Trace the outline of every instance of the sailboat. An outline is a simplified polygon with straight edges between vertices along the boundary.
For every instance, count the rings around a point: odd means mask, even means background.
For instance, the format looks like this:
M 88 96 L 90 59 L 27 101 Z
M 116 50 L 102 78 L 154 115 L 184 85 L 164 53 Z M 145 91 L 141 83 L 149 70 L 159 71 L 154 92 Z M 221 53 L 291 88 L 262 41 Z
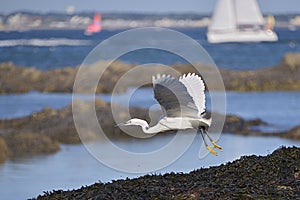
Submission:
M 212 43 L 235 42 L 263 42 L 261 41 L 273 42 L 279 40 L 276 34 L 273 30 L 273 26 L 268 25 L 264 27 L 265 22 L 257 3 L 256 0 L 218 0 L 217 4 L 213 13 L 212 20 L 208 28 L 207 36 L 208 42 Z
M 94 16 L 93 23 L 88 26 L 85 31 L 85 35 L 92 35 L 92 34 L 100 32 L 102 30 L 101 21 L 101 14 L 97 13 Z

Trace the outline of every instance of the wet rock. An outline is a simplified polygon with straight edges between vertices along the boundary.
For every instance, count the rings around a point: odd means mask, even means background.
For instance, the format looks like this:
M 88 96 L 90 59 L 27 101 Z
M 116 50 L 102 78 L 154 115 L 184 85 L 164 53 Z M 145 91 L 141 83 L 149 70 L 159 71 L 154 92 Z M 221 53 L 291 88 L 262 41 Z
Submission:
M 222 132 L 225 133 L 237 134 L 242 135 L 265 135 L 265 133 L 258 131 L 253 131 L 252 128 L 253 126 L 266 125 L 268 124 L 260 119 L 246 120 L 238 116 L 234 115 L 226 115 L 225 120 L 225 121 Z M 220 114 L 216 114 L 215 117 L 212 122 L 212 133 L 214 125 L 220 123 L 222 115 Z
M 119 180 L 108 183 L 98 183 L 75 190 L 69 191 L 58 190 L 58 191 L 47 192 L 43 195 L 38 196 L 37 199 L 200 199 L 294 199 L 298 199 L 300 190 L 299 179 L 295 178 L 295 174 L 300 172 L 300 148 L 287 148 L 283 147 L 266 156 L 244 156 L 237 160 L 219 166 L 196 170 L 187 174 L 179 173 L 172 173 L 161 175 L 148 175 L 133 179 Z
M 20 157 L 44 154 L 49 154 L 57 152 L 60 148 L 58 143 L 54 141 L 50 138 L 48 136 L 35 133 L 20 133 L 18 134 L 11 134 L 5 137 L 5 139 L 7 143 L 9 154 L 10 157 L 12 158 L 16 157 Z
M 28 92 L 34 90 L 42 92 L 71 92 L 73 86 L 74 80 L 77 70 L 76 68 L 66 67 L 67 68 L 58 69 L 47 71 L 41 71 L 34 68 L 24 67 L 17 67 L 11 63 L 2 63 L 0 66 L 0 93 L 23 93 Z
M 293 128 L 292 129 L 285 132 L 280 133 L 280 136 L 286 138 L 298 140 L 300 140 L 300 126 L 297 126 Z
M 7 145 L 5 141 L 1 136 L 0 139 L 0 164 L 4 162 L 5 162 L 5 161 L 7 158 L 8 154 L 8 150 Z
M 278 65 L 272 67 L 256 70 L 241 71 L 223 70 L 221 72 L 227 90 L 244 91 L 278 91 L 282 90 L 291 91 L 296 91 L 300 90 L 300 53 L 287 53 Z
M 232 133 L 237 133 L 243 131 L 245 131 L 246 125 L 245 120 L 244 120 L 241 118 L 237 116 L 229 115 L 227 116 L 226 117 L 226 121 L 224 125 L 223 131 L 225 132 Z

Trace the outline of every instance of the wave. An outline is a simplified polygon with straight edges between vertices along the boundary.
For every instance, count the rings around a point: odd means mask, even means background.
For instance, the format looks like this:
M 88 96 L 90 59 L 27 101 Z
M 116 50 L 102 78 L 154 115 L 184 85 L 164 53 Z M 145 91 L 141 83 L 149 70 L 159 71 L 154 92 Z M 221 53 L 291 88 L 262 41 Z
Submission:
M 23 46 L 35 46 L 44 47 L 63 46 L 86 46 L 91 45 L 92 42 L 88 40 L 81 40 L 62 38 L 52 38 L 48 39 L 20 39 L 4 40 L 0 40 L 0 47 L 4 47 Z

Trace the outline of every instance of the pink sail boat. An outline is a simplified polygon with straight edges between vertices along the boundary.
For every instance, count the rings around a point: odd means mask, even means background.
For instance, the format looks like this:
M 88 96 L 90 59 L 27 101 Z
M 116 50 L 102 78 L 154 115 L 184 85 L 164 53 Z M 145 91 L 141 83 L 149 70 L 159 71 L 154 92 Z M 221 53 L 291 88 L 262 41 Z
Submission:
M 92 35 L 92 34 L 100 32 L 102 29 L 101 21 L 102 19 L 101 14 L 97 13 L 94 16 L 94 18 L 93 23 L 88 26 L 85 31 L 85 35 Z

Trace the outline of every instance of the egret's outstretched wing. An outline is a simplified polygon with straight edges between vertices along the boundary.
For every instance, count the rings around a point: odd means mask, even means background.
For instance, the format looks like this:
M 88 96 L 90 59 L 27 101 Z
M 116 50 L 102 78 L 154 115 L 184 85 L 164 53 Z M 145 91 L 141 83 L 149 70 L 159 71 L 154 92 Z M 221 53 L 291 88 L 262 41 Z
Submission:
M 185 116 L 194 117 L 198 115 L 198 110 L 192 98 L 189 94 L 184 84 L 175 78 L 169 75 L 168 76 L 164 75 L 158 75 L 155 77 L 153 77 L 154 96 L 161 106 L 163 111 L 166 116 L 171 117 L 178 117 Z
M 198 117 L 200 117 L 205 111 L 205 95 L 204 90 L 205 92 L 205 86 L 203 80 L 198 75 L 189 73 L 187 74 L 185 74 L 179 78 L 179 81 L 185 85 L 190 96 L 192 97 L 195 104 L 198 110 Z

